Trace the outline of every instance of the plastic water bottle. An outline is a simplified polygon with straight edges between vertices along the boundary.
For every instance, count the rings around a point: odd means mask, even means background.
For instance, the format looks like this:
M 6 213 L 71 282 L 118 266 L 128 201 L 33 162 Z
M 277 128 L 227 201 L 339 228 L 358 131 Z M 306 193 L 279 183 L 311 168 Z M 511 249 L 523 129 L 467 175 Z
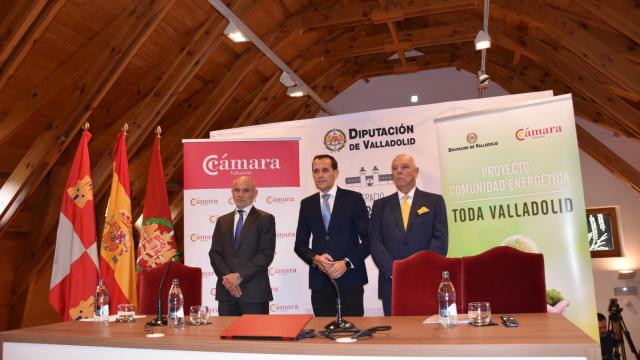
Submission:
M 454 287 L 450 279 L 448 271 L 442 271 L 442 278 L 438 290 L 439 319 L 439 323 L 443 326 L 447 326 L 456 324 L 458 319 L 457 315 L 456 298 Z
M 100 279 L 96 291 L 94 298 L 94 323 L 103 323 L 108 324 L 109 320 L 109 304 L 110 298 L 106 287 L 104 283 L 104 279 Z
M 184 326 L 184 300 L 182 292 L 180 288 L 178 279 L 173 279 L 172 285 L 169 292 L 168 299 L 168 323 L 169 327 L 175 327 L 179 328 Z

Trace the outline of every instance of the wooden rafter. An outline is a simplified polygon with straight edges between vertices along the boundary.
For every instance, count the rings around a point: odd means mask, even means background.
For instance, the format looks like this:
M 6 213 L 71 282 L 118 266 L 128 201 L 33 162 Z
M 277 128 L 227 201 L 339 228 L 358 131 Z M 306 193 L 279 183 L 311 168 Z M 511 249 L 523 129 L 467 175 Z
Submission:
M 58 12 L 66 0 L 54 0 L 46 1 L 45 5 L 41 7 L 43 0 L 33 1 L 15 2 L 19 5 L 29 4 L 31 6 L 25 15 L 21 17 L 23 23 L 18 26 L 21 29 L 12 33 L 14 38 L 4 42 L 0 40 L 3 45 L 0 51 L 0 90 L 4 88 L 8 80 L 14 73 L 36 41 Z M 0 27 L 0 33 L 5 33 L 5 29 Z M 35 11 L 38 11 L 37 16 L 33 16 Z M 29 26 L 24 30 L 28 22 Z M 11 25 L 8 21 L 6 25 Z
M 531 58 L 541 61 L 562 80 L 587 96 L 596 103 L 623 127 L 629 131 L 636 138 L 640 137 L 640 122 L 636 119 L 640 119 L 640 112 L 623 100 L 612 94 L 600 84 L 593 80 L 580 64 L 582 60 L 576 56 L 575 59 L 559 56 L 557 50 L 535 38 L 521 33 L 499 31 L 492 33 L 492 40 L 504 47 L 522 52 Z
M 130 8 L 126 9 L 109 25 L 94 38 L 99 43 L 87 46 L 95 50 L 93 62 L 82 75 L 78 77 L 69 91 L 71 95 L 67 95 L 67 107 L 54 127 L 43 132 L 37 139 L 0 190 L 0 235 L 5 231 L 10 220 L 31 192 L 35 189 L 79 129 L 131 59 L 137 50 L 147 38 L 166 13 L 175 0 L 162 0 L 164 1 L 134 3 Z M 65 76 L 56 72 L 56 77 Z M 75 54 L 70 60 L 76 60 Z M 59 68 L 65 68 L 67 63 Z
M 263 86 L 250 104 L 231 127 L 236 127 L 252 125 L 265 109 L 268 103 L 278 92 L 283 91 L 279 87 L 281 86 L 279 82 L 280 73 L 276 72 Z
M 506 14 L 515 15 L 528 22 L 535 24 L 552 37 L 557 42 L 571 51 L 578 57 L 582 59 L 616 83 L 626 89 L 635 93 L 640 93 L 640 71 L 637 71 L 637 66 L 605 43 L 594 37 L 580 24 L 536 0 L 522 0 L 518 1 L 502 0 L 492 1 L 492 12 L 499 16 Z
M 478 8 L 480 3 L 478 0 L 434 0 L 430 1 L 424 0 L 406 0 L 394 2 L 393 8 L 385 9 L 381 8 L 378 0 L 353 3 L 318 11 L 311 9 L 293 16 L 284 28 L 288 31 L 313 30 L 328 28 L 348 27 L 372 23 L 374 20 L 379 21 L 386 18 L 409 18 L 456 11 Z
M 390 45 L 385 34 L 374 35 L 365 37 L 360 37 L 354 41 L 348 37 L 342 38 L 327 46 L 318 46 L 308 51 L 305 55 L 306 58 L 324 57 L 348 57 L 382 53 L 388 53 L 400 50 L 405 51 L 425 47 L 474 41 L 473 40 L 482 23 L 478 20 L 477 22 L 446 25 L 426 28 L 408 31 L 399 32 L 398 36 L 399 46 Z
M 578 137 L 578 143 L 580 148 L 587 153 L 633 191 L 640 195 L 640 172 L 609 148 L 580 126 L 576 124 L 576 129 Z
M 640 45 L 640 28 L 638 25 L 638 19 L 640 19 L 640 7 L 636 4 L 635 7 L 631 1 L 621 0 L 610 0 L 606 1 L 594 0 L 582 0 L 577 3 L 589 11 L 599 19 L 624 34 Z

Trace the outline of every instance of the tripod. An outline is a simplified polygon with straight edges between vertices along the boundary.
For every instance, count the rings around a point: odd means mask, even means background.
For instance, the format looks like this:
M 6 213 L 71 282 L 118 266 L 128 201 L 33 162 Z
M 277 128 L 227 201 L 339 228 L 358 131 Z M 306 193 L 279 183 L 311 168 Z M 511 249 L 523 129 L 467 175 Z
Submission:
M 621 313 L 623 309 L 618 305 L 616 299 L 611 299 L 609 310 L 609 317 L 608 330 L 612 331 L 614 338 L 614 349 L 613 358 L 627 360 L 624 340 L 626 339 L 632 354 L 635 355 L 635 359 L 640 360 L 640 357 L 631 338 L 630 333 L 628 330 Z M 616 300 L 614 305 L 614 300 Z

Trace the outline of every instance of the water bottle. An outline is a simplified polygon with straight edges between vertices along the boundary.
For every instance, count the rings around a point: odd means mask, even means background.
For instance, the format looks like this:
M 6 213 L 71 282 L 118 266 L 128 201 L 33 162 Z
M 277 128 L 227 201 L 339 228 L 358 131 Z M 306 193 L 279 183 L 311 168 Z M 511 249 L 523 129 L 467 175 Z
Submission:
M 109 304 L 110 298 L 106 287 L 104 283 L 104 279 L 100 279 L 96 291 L 94 298 L 94 323 L 103 323 L 108 324 L 109 320 Z
M 184 326 L 184 300 L 182 292 L 180 288 L 178 279 L 173 279 L 172 285 L 169 292 L 168 299 L 168 323 L 169 327 L 179 328 Z
M 439 319 L 439 323 L 443 326 L 447 326 L 456 324 L 458 319 L 457 315 L 456 298 L 454 287 L 450 279 L 448 271 L 442 271 L 442 278 L 438 290 Z

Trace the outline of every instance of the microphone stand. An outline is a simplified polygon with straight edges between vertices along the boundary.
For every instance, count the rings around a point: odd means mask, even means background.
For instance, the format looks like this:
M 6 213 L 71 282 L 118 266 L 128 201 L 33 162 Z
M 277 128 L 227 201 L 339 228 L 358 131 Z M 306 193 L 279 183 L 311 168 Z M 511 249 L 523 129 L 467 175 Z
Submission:
M 324 328 L 326 331 L 331 332 L 342 330 L 349 330 L 356 329 L 356 326 L 352 323 L 342 318 L 341 309 L 341 301 L 340 292 L 337 284 L 334 279 L 327 275 L 328 278 L 332 284 L 337 294 L 337 316 L 335 320 L 327 324 Z
M 147 326 L 167 326 L 167 318 L 162 316 L 162 301 L 161 303 L 162 295 L 162 289 L 166 279 L 168 273 L 171 266 L 172 261 L 169 261 L 161 279 L 158 291 L 157 306 L 157 317 L 151 320 L 146 323 Z

